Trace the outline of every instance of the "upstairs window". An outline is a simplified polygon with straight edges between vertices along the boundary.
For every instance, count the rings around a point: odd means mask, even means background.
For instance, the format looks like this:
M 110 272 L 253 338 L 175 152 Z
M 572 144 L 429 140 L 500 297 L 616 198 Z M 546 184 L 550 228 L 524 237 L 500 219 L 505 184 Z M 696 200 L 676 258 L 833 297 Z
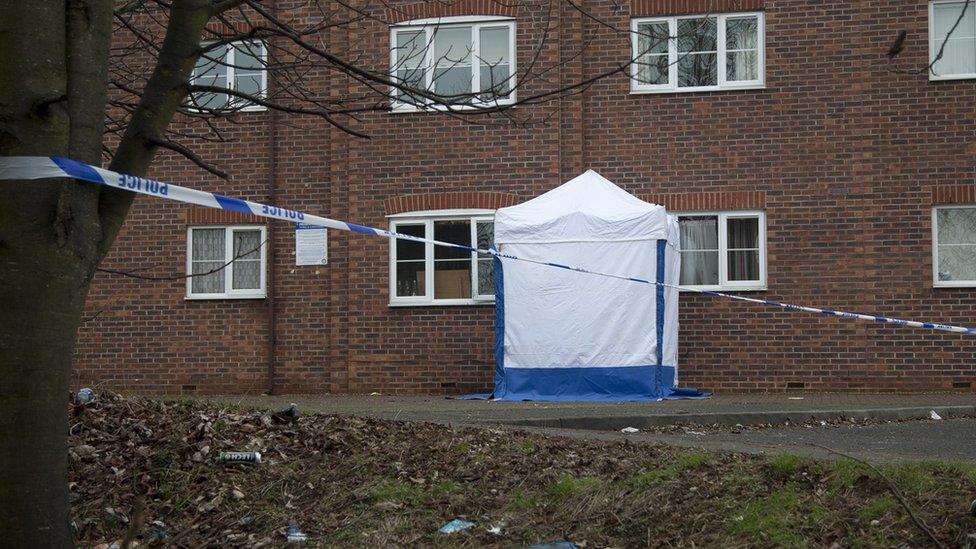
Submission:
M 510 20 L 466 22 L 469 18 L 441 18 L 427 24 L 423 21 L 392 27 L 391 32 L 391 77 L 394 82 L 442 96 L 438 103 L 461 106 L 488 106 L 510 104 L 515 100 L 514 82 L 515 68 L 515 23 Z M 394 92 L 394 109 L 399 110 L 415 110 L 431 103 L 427 98 L 411 95 L 395 87 Z
M 267 72 L 266 67 L 267 53 L 265 44 L 260 41 L 241 41 L 217 47 L 204 53 L 199 57 L 191 75 L 191 84 L 231 89 L 262 99 L 266 97 L 267 83 Z M 266 108 L 236 96 L 213 92 L 197 92 L 192 95 L 193 106 L 202 110 L 223 110 L 242 111 L 262 110 Z
M 935 287 L 976 287 L 976 206 L 952 206 L 950 207 L 938 207 L 933 210 L 933 258 Z
M 930 59 L 933 64 L 930 73 L 930 80 L 940 80 L 976 78 L 976 6 L 972 1 L 934 1 L 930 3 L 929 25 Z M 941 49 L 942 57 L 937 59 Z
M 764 217 L 761 212 L 738 212 L 678 214 L 680 233 L 681 259 L 680 284 L 705 289 L 753 290 L 766 289 L 765 262 L 765 230 Z
M 390 305 L 449 305 L 483 303 L 494 299 L 493 261 L 491 256 L 432 244 L 401 239 L 391 239 L 390 284 Z M 463 213 L 439 212 L 400 215 L 391 220 L 391 230 L 395 232 L 488 250 L 494 243 L 493 213 L 489 210 Z
M 764 86 L 764 20 L 762 12 L 719 15 L 633 19 L 632 24 L 632 63 L 631 78 L 633 92 L 681 92 L 757 88 Z

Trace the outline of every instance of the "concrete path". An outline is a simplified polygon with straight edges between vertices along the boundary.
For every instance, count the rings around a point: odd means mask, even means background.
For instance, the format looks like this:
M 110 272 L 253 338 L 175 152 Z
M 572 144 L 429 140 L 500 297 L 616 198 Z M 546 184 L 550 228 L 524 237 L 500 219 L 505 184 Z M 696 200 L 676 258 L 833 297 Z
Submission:
M 506 425 L 556 436 L 591 439 L 618 439 L 751 453 L 788 453 L 829 458 L 830 452 L 814 445 L 820 445 L 876 461 L 929 460 L 976 461 L 976 395 L 952 393 L 906 394 L 780 393 L 717 395 L 708 400 L 609 404 L 575 403 L 463 401 L 437 397 L 322 395 L 252 396 L 207 397 L 212 401 L 274 411 L 295 402 L 303 412 L 369 416 L 383 419 L 436 422 L 453 424 Z M 625 426 L 654 429 L 679 424 L 727 425 L 771 425 L 761 428 L 711 430 L 679 427 L 668 433 L 646 432 L 626 436 L 618 431 Z M 898 422 L 865 425 L 819 425 L 819 421 L 835 422 L 852 418 Z M 938 421 L 928 419 L 932 409 L 945 419 Z

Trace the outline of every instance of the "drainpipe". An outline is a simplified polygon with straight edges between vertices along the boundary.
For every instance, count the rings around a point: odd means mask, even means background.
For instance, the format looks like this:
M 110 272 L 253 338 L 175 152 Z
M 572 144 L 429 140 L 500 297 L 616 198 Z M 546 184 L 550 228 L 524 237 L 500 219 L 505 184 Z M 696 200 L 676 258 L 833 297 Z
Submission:
M 267 384 L 266 394 L 271 395 L 275 393 L 275 386 L 277 343 L 276 337 L 277 329 L 277 320 L 275 304 L 275 287 L 276 247 L 274 243 L 274 223 L 269 221 L 267 225 L 267 240 L 268 244 L 267 253 L 268 261 L 266 306 L 268 319 Z M 278 143 L 278 122 L 279 112 L 274 109 L 269 109 L 269 122 L 268 126 L 269 136 L 268 179 L 267 185 L 268 193 L 268 203 L 277 204 L 276 182 L 277 178 Z M 276 17 L 277 1 L 272 1 L 269 6 L 269 11 Z M 269 88 L 271 87 L 269 78 Z

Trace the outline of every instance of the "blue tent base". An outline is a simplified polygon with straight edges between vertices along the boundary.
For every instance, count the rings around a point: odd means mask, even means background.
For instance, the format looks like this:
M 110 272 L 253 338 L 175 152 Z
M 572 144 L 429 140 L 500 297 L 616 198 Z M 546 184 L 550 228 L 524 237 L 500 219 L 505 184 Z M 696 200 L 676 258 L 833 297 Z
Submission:
M 679 389 L 674 387 L 675 368 L 671 366 L 646 365 L 646 366 L 563 368 L 506 368 L 504 377 L 500 380 L 496 379 L 496 387 L 493 395 L 496 400 L 517 401 L 527 400 L 558 401 L 617 402 L 632 401 L 653 401 L 667 399 L 681 399 L 708 398 L 708 394 L 692 389 Z
M 671 394 L 655 399 L 618 400 L 613 402 L 619 403 L 624 402 L 657 402 L 665 400 L 703 400 L 711 397 L 713 393 L 703 392 L 693 388 L 671 388 Z M 475 394 L 469 394 L 452 397 L 456 400 L 498 400 L 513 401 L 518 399 L 496 399 L 494 393 L 477 393 Z M 521 399 L 521 401 L 539 400 L 544 401 L 551 399 L 540 398 L 536 399 Z M 582 400 L 564 399 L 560 399 L 561 402 L 581 401 Z

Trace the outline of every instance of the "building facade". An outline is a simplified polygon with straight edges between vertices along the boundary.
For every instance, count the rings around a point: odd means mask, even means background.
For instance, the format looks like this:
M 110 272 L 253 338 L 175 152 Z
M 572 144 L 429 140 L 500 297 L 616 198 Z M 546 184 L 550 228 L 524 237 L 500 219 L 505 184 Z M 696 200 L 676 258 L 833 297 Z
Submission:
M 490 244 L 492 211 L 536 196 L 591 168 L 635 195 L 682 215 L 683 283 L 798 304 L 971 326 L 976 323 L 976 5 L 966 1 L 648 0 L 538 3 L 460 0 L 396 3 L 360 24 L 324 31 L 320 40 L 371 68 L 420 85 L 490 93 L 496 102 L 516 101 L 517 124 L 504 116 L 458 117 L 394 100 L 391 112 L 364 113 L 357 128 L 371 138 L 352 136 L 318 118 L 247 107 L 224 129 L 234 142 L 207 143 L 196 150 L 232 174 L 220 181 L 176 155 L 162 154 L 149 177 L 352 222 L 471 244 Z M 329 231 L 327 265 L 296 266 L 293 225 L 140 197 L 104 267 L 172 275 L 210 272 L 236 257 L 233 266 L 190 279 L 146 280 L 99 273 L 89 293 L 89 314 L 79 334 L 75 381 L 129 391 L 168 393 L 349 392 L 450 394 L 489 390 L 493 380 L 493 304 L 489 271 L 483 258 L 453 255 L 422 245 Z M 679 362 L 682 384 L 716 391 L 813 390 L 969 390 L 976 379 L 976 338 L 777 310 L 691 293 L 681 294 Z M 260 42 L 236 49 L 235 73 L 199 68 L 194 77 L 260 91 L 268 80 L 246 60 L 268 54 Z M 330 98 L 363 93 L 361 83 L 321 73 L 316 84 Z M 891 61 L 885 55 L 900 30 L 908 31 L 903 51 Z M 540 93 L 589 83 L 548 101 Z M 412 53 L 421 39 L 435 55 Z

